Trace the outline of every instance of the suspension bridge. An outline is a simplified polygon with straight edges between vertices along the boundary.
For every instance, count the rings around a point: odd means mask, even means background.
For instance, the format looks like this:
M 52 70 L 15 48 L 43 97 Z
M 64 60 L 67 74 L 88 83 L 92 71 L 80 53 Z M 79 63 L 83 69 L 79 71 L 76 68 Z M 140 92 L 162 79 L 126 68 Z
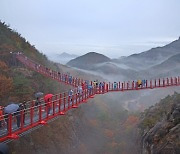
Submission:
M 175 86 L 180 86 L 180 77 L 174 77 L 159 79 L 149 80 L 145 80 L 140 85 L 137 81 L 117 82 L 102 82 L 98 85 L 95 85 L 93 81 L 90 81 L 88 84 L 85 80 L 71 76 L 67 74 L 50 69 L 34 61 L 27 57 L 23 53 L 16 53 L 16 58 L 23 64 L 28 68 L 56 81 L 72 86 L 74 89 L 72 95 L 69 95 L 68 91 L 58 94 L 53 95 L 50 103 L 51 107 L 50 113 L 48 112 L 46 103 L 43 98 L 40 100 L 40 104 L 36 105 L 35 100 L 26 103 L 27 108 L 17 112 L 4 115 L 0 119 L 5 119 L 6 123 L 5 127 L 0 128 L 0 142 L 7 143 L 24 135 L 32 131 L 41 127 L 65 114 L 69 110 L 74 108 L 78 108 L 79 104 L 87 103 L 88 99 L 94 98 L 95 95 L 99 95 L 104 94 L 110 92 L 123 92 L 130 91 L 151 89 L 158 88 L 165 88 Z M 15 121 L 18 115 L 20 118 L 20 125 L 19 127 Z M 79 86 L 81 86 L 83 90 L 79 91 Z

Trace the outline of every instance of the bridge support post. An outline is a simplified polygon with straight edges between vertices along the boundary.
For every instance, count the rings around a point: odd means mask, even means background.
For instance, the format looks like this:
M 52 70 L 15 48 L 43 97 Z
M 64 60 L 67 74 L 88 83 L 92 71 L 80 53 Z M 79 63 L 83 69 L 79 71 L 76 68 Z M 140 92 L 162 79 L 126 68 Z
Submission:
M 66 110 L 66 93 L 64 93 L 64 97 L 63 101 L 64 105 L 64 113 Z
M 21 120 L 21 130 L 24 128 L 25 116 L 24 110 L 21 110 L 19 114 L 20 114 Z
M 42 119 L 42 105 L 41 103 L 38 109 L 39 109 L 39 123 L 41 123 Z
M 68 110 L 70 107 L 70 99 L 71 99 L 69 95 L 68 97 Z
M 47 122 L 43 120 L 42 119 L 42 104 L 40 104 L 38 108 L 39 112 L 39 124 L 45 125 L 46 123 L 47 125 Z
M 107 83 L 106 86 L 106 92 L 109 92 L 109 87 Z
M 33 123 L 33 119 L 34 115 L 33 117 L 34 111 L 34 107 L 31 107 L 30 110 L 30 122 L 32 127 Z
M 8 117 L 8 138 L 11 139 L 18 139 L 19 137 L 17 134 L 13 133 L 12 132 L 12 114 L 9 114 Z

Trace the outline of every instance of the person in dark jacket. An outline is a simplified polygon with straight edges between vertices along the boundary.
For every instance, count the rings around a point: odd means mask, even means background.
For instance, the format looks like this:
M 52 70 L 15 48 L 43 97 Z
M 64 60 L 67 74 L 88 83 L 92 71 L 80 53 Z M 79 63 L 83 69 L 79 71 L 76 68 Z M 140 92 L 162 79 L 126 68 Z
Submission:
M 15 114 L 17 122 L 17 127 L 20 128 L 21 118 L 21 112 L 19 112 L 23 109 L 22 102 L 21 104 L 20 102 L 19 107 Z
M 23 114 L 23 122 L 25 125 L 25 117 L 26 111 L 27 105 L 26 107 L 26 102 L 25 100 L 22 104 Z
M 35 102 L 35 106 L 41 105 L 40 104 L 41 102 L 39 97 L 37 97 Z

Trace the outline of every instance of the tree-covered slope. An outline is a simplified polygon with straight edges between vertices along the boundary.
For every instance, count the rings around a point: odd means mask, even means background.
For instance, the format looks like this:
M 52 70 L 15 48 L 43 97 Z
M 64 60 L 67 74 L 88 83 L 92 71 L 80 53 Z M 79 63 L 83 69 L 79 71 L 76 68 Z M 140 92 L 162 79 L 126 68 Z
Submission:
M 20 52 L 21 52 L 27 56 L 41 64 L 56 70 L 58 69 L 58 66 L 47 59 L 47 57 L 41 53 L 32 45 L 24 38 L 18 33 L 14 31 L 8 26 L 4 23 L 0 22 L 0 105 L 6 105 L 10 102 L 21 102 L 25 100 L 26 101 L 33 99 L 34 99 L 34 92 L 41 91 L 45 93 L 57 93 L 66 89 L 64 86 L 35 72 L 30 70 L 27 68 L 17 60 L 14 53 L 19 51 Z

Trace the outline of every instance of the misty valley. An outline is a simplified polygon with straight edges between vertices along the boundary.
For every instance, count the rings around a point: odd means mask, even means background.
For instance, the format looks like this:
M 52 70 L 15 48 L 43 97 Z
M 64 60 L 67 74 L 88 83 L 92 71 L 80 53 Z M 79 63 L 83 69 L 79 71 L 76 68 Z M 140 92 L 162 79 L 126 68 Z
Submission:
M 150 50 L 121 57 L 117 54 L 116 58 L 111 58 L 101 53 L 90 51 L 85 54 L 71 54 L 66 51 L 61 54 L 57 53 L 53 53 L 45 54 L 40 51 L 18 32 L 4 22 L 0 21 L 0 143 L 0 153 L 6 154 L 10 153 L 15 154 L 102 154 L 176 154 L 180 153 L 180 69 L 180 37 L 170 43 L 160 47 L 148 48 Z M 66 40 L 71 32 L 72 28 L 64 38 Z M 49 39 L 46 44 L 53 44 Z M 74 47 L 78 46 L 78 43 L 74 43 Z M 61 42 L 62 46 L 67 43 Z M 37 38 L 33 38 L 35 42 Z

